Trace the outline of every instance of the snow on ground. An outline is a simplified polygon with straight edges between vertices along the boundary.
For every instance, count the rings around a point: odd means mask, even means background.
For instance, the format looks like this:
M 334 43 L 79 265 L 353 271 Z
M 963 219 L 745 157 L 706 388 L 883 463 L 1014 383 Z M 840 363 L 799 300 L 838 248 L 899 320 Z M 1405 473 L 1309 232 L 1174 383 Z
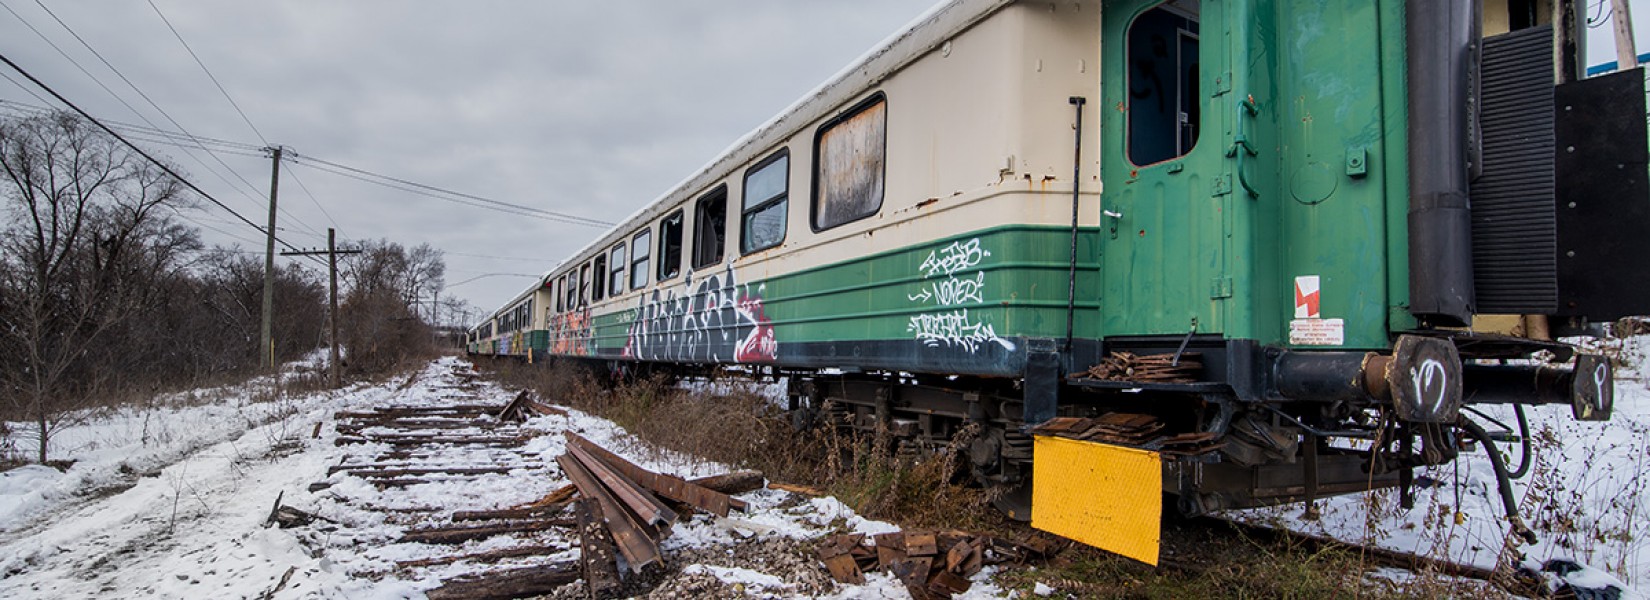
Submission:
M 1650 434 L 1650 336 L 1638 336 L 1614 348 L 1630 366 L 1617 371 L 1613 419 L 1607 422 L 1575 422 L 1567 404 L 1527 408 L 1534 445 L 1534 464 L 1529 475 L 1513 482 L 1520 510 L 1541 541 L 1520 549 L 1535 568 L 1553 559 L 1571 560 L 1607 573 L 1641 591 L 1650 587 Z M 1482 448 L 1473 448 L 1453 464 L 1418 470 L 1415 508 L 1405 511 L 1399 507 L 1395 489 L 1321 500 L 1319 520 L 1303 519 L 1301 505 L 1238 512 L 1241 519 L 1484 567 L 1496 566 L 1508 530 L 1492 468 Z M 1510 406 L 1479 406 L 1483 412 L 1516 430 L 1516 418 Z M 1522 454 L 1516 444 L 1498 445 L 1515 469 Z M 1492 432 L 1501 427 L 1471 415 Z
M 726 466 L 650 447 L 608 421 L 571 409 L 566 416 L 537 416 L 521 426 L 539 435 L 519 449 L 453 448 L 436 452 L 433 461 L 518 466 L 508 474 L 449 479 L 401 488 L 380 489 L 346 473 L 327 474 L 330 466 L 358 463 L 387 448 L 370 444 L 337 446 L 332 413 L 373 407 L 453 404 L 460 359 L 444 357 L 408 379 L 270 402 L 255 402 L 252 388 L 234 388 L 213 404 L 122 411 L 67 430 L 58 439 L 57 457 L 78 460 L 65 474 L 46 467 L 24 467 L 0 475 L 0 598 L 258 598 L 291 574 L 276 598 L 417 598 L 444 579 L 491 568 L 572 560 L 578 552 L 567 532 L 551 530 L 516 539 L 495 538 L 454 547 L 396 542 L 400 535 L 424 519 L 444 522 L 449 511 L 500 508 L 534 500 L 567 482 L 553 461 L 564 450 L 564 431 L 576 432 L 644 467 L 689 478 L 728 471 Z M 834 584 L 810 555 L 816 539 L 843 531 L 873 534 L 896 530 L 891 524 L 863 519 L 834 498 L 807 499 L 780 491 L 760 490 L 743 495 L 751 510 L 721 518 L 703 514 L 685 515 L 661 545 L 672 578 L 712 582 L 708 593 L 769 597 L 906 598 L 901 583 L 884 574 L 869 574 L 863 586 Z M 501 549 L 530 542 L 551 547 L 549 555 L 507 560 L 493 567 L 466 563 L 398 570 L 396 562 Z M 282 503 L 330 520 L 288 530 L 263 526 L 279 494 Z M 489 382 L 464 390 L 477 397 L 462 402 L 504 405 L 512 394 Z M 964 598 L 1002 597 L 1006 593 L 989 582 L 987 569 Z M 307 491 L 314 482 L 331 483 L 327 490 Z M 323 423 L 319 437 L 310 437 L 316 423 Z

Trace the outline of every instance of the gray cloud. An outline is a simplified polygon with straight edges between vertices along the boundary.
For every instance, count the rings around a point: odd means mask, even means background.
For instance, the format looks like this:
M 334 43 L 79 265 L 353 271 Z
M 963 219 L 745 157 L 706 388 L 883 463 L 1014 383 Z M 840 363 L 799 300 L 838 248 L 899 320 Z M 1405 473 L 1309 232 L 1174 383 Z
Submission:
M 269 140 L 308 155 L 437 186 L 551 210 L 616 222 L 664 191 L 929 7 L 930 0 L 851 0 L 827 2 L 613 0 L 600 2 L 293 1 L 266 3 L 155 1 Z M 601 231 L 480 210 L 360 183 L 310 168 L 294 167 L 298 178 L 322 202 L 346 238 L 388 238 L 407 245 L 425 243 L 455 253 L 538 258 L 534 263 L 449 255 L 449 283 L 492 272 L 540 273 Z M 59 3 L 47 5 L 193 134 L 259 143 L 146 3 Z M 0 50 L 99 117 L 141 122 L 8 13 L 0 10 Z M 269 161 L 250 157 L 223 157 L 255 190 L 230 175 L 228 185 L 179 148 L 163 148 L 197 183 L 260 223 Z M 172 128 L 35 5 L 6 3 L 162 128 Z M 493 277 L 448 290 L 487 310 L 531 283 L 529 278 Z M 323 232 L 330 222 L 285 172 L 281 206 L 309 227 Z M 325 242 L 290 222 L 282 235 L 294 244 L 314 246 Z M 39 103 L 10 83 L 0 82 L 0 99 Z M 212 242 L 231 243 L 219 234 L 205 232 Z

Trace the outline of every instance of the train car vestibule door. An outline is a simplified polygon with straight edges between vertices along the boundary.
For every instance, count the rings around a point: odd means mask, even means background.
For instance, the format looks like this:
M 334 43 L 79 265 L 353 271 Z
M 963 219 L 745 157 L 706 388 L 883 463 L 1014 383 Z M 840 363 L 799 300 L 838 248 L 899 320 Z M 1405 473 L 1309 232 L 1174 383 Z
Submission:
M 1100 318 L 1105 337 L 1219 332 L 1218 301 L 1230 295 L 1230 279 L 1224 279 L 1221 196 L 1232 194 L 1215 125 L 1204 131 L 1206 122 L 1213 122 L 1211 93 L 1218 93 L 1214 66 L 1223 64 L 1218 28 L 1200 28 L 1206 8 L 1197 0 L 1144 0 L 1106 2 L 1103 13 L 1102 193 Z

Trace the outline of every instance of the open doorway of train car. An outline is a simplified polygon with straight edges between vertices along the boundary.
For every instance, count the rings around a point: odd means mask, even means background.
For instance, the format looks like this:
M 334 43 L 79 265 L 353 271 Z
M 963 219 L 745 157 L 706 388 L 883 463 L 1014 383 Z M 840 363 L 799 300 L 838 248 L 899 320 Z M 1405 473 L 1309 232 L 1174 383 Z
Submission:
M 1100 302 L 1105 336 L 1210 333 L 1220 331 L 1218 301 L 1230 294 L 1230 284 L 1224 285 L 1222 195 L 1231 193 L 1230 184 L 1222 181 L 1223 159 L 1216 137 L 1204 134 L 1212 81 L 1205 64 L 1215 64 L 1221 45 L 1205 38 L 1219 33 L 1201 28 L 1205 7 L 1200 0 L 1140 0 L 1107 3 L 1103 15 L 1104 65 L 1103 144 L 1102 285 Z

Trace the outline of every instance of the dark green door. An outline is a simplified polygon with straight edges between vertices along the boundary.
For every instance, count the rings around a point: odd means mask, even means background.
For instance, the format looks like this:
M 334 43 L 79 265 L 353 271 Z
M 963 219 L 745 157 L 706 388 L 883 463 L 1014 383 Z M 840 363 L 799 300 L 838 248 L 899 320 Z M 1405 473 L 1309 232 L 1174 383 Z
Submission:
M 1106 3 L 1103 10 L 1104 48 L 1102 123 L 1102 283 L 1100 306 L 1104 336 L 1161 334 L 1214 333 L 1222 331 L 1223 302 L 1232 295 L 1232 280 L 1225 267 L 1228 221 L 1226 205 L 1234 195 L 1228 159 L 1222 146 L 1224 120 L 1214 107 L 1227 105 L 1231 94 L 1223 92 L 1225 65 L 1220 28 L 1202 26 L 1223 3 L 1126 0 Z

